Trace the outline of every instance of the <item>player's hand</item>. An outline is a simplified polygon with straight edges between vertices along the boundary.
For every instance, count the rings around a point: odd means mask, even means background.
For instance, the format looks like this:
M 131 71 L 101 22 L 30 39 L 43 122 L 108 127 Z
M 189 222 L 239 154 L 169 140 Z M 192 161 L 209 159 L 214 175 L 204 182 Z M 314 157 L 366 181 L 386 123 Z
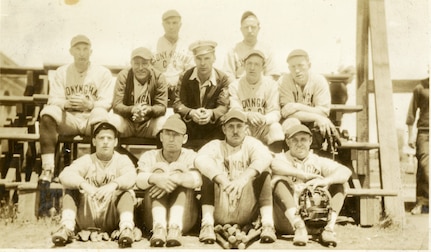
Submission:
M 93 198 L 99 201 L 103 201 L 111 197 L 118 187 L 118 184 L 116 183 L 109 183 L 107 184 L 102 186 L 98 188 L 93 196 Z
M 337 133 L 337 130 L 335 126 L 330 120 L 329 118 L 322 116 L 320 116 L 315 122 L 315 124 L 319 129 L 320 132 L 324 137 L 328 135 L 329 136 L 333 135 Z
M 266 124 L 266 120 L 264 116 L 260 113 L 256 112 L 248 112 L 247 114 L 248 122 L 253 126 L 262 126 Z
M 149 190 L 149 194 L 151 198 L 155 199 L 159 199 L 166 195 L 168 193 L 165 190 L 156 186 L 152 186 Z
M 70 108 L 76 110 L 80 111 L 84 111 L 91 110 L 93 107 L 94 106 L 92 101 L 91 101 L 83 95 L 74 95 L 68 99 Z
M 81 186 L 82 190 L 87 194 L 91 196 L 95 196 L 94 195 L 96 192 L 98 188 L 93 185 L 90 184 L 86 182 L 83 182 Z
M 170 173 L 163 172 L 165 173 L 153 173 L 150 178 L 151 182 L 156 186 L 163 189 L 164 190 L 168 193 L 172 192 L 173 191 L 177 188 L 177 184 L 170 178 Z
M 241 196 L 243 189 L 248 182 L 248 180 L 244 178 L 240 177 L 236 179 L 231 181 L 228 184 L 224 189 L 225 192 L 229 195 L 229 199 L 235 200 L 233 199 L 239 199 Z
M 205 125 L 209 123 L 210 122 L 213 115 L 213 110 L 209 109 L 200 108 L 200 115 L 199 124 L 201 125 Z
M 317 187 L 326 187 L 330 185 L 328 180 L 322 177 L 320 178 L 315 178 L 310 180 L 305 183 L 306 186 L 312 186 L 314 190 Z
M 147 105 L 143 104 L 138 104 L 134 105 L 131 112 L 132 112 L 132 120 L 135 122 L 142 122 L 148 120 L 148 116 L 147 115 L 151 109 L 151 107 Z

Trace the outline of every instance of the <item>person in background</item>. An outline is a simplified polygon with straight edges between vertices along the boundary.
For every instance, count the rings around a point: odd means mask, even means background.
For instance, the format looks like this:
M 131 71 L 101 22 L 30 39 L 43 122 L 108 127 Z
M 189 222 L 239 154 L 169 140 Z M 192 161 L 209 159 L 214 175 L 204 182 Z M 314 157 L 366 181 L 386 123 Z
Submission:
M 52 235 L 52 242 L 57 246 L 64 246 L 75 237 L 75 231 L 88 230 L 91 228 L 99 228 L 101 232 L 111 233 L 118 228 L 120 232 L 118 243 L 120 247 L 130 247 L 134 240 L 133 232 L 134 226 L 134 207 L 135 197 L 133 187 L 135 185 L 136 173 L 135 168 L 132 162 L 127 156 L 117 153 L 114 149 L 118 142 L 118 133 L 114 125 L 104 122 L 96 127 L 93 134 L 92 143 L 95 147 L 95 153 L 85 155 L 73 161 L 71 165 L 65 168 L 60 174 L 59 178 L 61 183 L 66 190 L 63 200 L 63 205 L 61 217 L 61 228 Z
M 51 182 L 54 176 L 55 160 L 55 150 L 58 140 L 58 135 L 83 135 L 90 136 L 92 128 L 100 122 L 108 120 L 108 110 L 111 109 L 114 85 L 111 72 L 106 67 L 91 64 L 90 59 L 92 52 L 92 45 L 90 39 L 84 35 L 77 35 L 71 39 L 69 52 L 74 57 L 74 62 L 60 67 L 55 71 L 54 77 L 50 82 L 48 103 L 42 110 L 40 114 L 40 141 L 41 149 L 42 171 L 38 179 L 42 182 Z
M 259 50 L 263 52 L 265 56 L 265 64 L 263 72 L 264 76 L 271 76 L 274 80 L 278 80 L 280 73 L 275 61 L 272 49 L 257 38 L 260 30 L 260 23 L 254 12 L 247 11 L 242 14 L 240 25 L 240 29 L 243 37 L 242 41 L 237 43 L 233 48 L 229 50 L 225 60 L 223 69 L 230 78 L 234 79 L 238 79 L 245 74 L 245 65 L 244 63 L 245 59 L 252 50 Z
M 199 240 L 204 243 L 215 243 L 214 224 L 237 224 L 241 226 L 253 223 L 260 212 L 262 227 L 260 238 L 262 243 L 273 243 L 277 238 L 274 231 L 273 208 L 273 202 L 271 189 L 269 167 L 272 157 L 268 149 L 263 143 L 251 136 L 246 136 L 247 126 L 247 116 L 239 110 L 230 110 L 222 119 L 223 124 L 222 129 L 225 135 L 225 140 L 213 140 L 202 147 L 199 151 L 194 163 L 202 175 L 203 184 L 201 189 L 202 221 Z
M 408 127 L 408 145 L 412 148 L 416 149 L 417 166 L 416 181 L 416 206 L 411 211 L 412 214 L 429 213 L 429 132 L 429 78 L 428 78 L 421 81 L 414 89 L 407 116 L 406 123 Z M 419 109 L 417 121 L 417 135 L 415 140 L 415 133 L 414 135 L 413 125 L 416 120 L 416 116 Z
M 216 58 L 215 53 L 216 42 L 212 41 L 196 41 L 190 45 L 189 49 L 193 52 L 196 66 L 186 71 L 182 77 L 174 105 L 174 112 L 179 113 L 187 125 L 189 140 L 198 143 L 190 147 L 196 150 L 200 148 L 203 144 L 213 139 L 223 139 L 220 122 L 220 117 L 227 112 L 229 103 L 228 87 L 230 80 L 226 74 L 219 70 L 213 67 Z
M 194 189 L 200 187 L 202 183 L 200 172 L 194 166 L 194 162 L 196 154 L 193 150 L 187 149 L 182 147 L 187 140 L 186 126 L 177 113 L 168 118 L 162 128 L 160 135 L 160 140 L 163 144 L 161 149 L 146 151 L 140 158 L 138 164 L 138 175 L 136 184 L 138 188 L 145 190 L 144 205 L 144 221 L 147 227 L 152 228 L 153 235 L 150 240 L 151 247 L 162 247 L 166 243 L 166 247 L 180 246 L 182 234 L 188 232 L 196 224 L 198 215 L 198 205 Z
M 152 60 L 154 68 L 163 73 L 168 86 L 168 108 L 173 106 L 175 95 L 175 90 L 179 82 L 179 78 L 185 71 L 193 66 L 193 57 L 189 50 L 187 44 L 179 34 L 182 24 L 182 18 L 178 11 L 174 10 L 168 10 L 162 14 L 162 23 L 165 34 L 158 39 L 155 53 Z
M 312 134 L 308 127 L 299 123 L 298 124 L 285 129 L 286 139 L 286 143 L 289 148 L 288 152 L 276 154 L 272 162 L 271 167 L 273 176 L 274 194 L 274 209 L 279 210 L 274 216 L 274 220 L 277 225 L 277 232 L 281 234 L 290 234 L 294 231 L 293 244 L 297 246 L 305 246 L 308 241 L 308 232 L 304 222 L 298 212 L 298 198 L 301 191 L 308 186 L 317 187 L 323 187 L 328 189 L 331 196 L 331 209 L 329 221 L 320 233 L 320 240 L 323 245 L 328 246 L 337 246 L 337 241 L 335 237 L 334 229 L 337 217 L 344 203 L 345 195 L 343 184 L 348 181 L 352 173 L 349 168 L 330 159 L 319 156 L 310 152 L 310 148 L 312 141 Z

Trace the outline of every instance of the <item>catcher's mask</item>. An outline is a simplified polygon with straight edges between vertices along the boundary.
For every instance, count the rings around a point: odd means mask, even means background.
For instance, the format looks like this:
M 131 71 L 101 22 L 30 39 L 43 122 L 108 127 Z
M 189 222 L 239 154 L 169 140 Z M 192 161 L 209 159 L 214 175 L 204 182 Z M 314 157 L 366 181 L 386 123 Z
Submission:
M 327 189 L 321 187 L 317 187 L 314 189 L 311 187 L 307 187 L 299 194 L 299 205 L 298 212 L 302 219 L 303 219 L 307 226 L 314 227 L 323 227 L 330 221 L 331 215 L 332 210 L 330 202 L 331 198 L 330 194 Z

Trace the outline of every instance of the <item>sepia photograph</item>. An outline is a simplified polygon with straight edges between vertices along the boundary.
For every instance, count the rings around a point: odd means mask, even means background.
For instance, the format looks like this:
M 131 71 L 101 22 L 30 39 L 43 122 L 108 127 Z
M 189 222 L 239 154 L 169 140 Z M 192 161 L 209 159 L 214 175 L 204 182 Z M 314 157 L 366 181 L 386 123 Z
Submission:
M 429 191 L 429 83 L 431 52 L 431 3 L 426 0 L 233 0 L 44 0 L 26 1 L 0 0 L 0 251 L 62 249 L 82 250 L 143 249 L 223 250 L 228 249 L 271 250 L 430 250 Z

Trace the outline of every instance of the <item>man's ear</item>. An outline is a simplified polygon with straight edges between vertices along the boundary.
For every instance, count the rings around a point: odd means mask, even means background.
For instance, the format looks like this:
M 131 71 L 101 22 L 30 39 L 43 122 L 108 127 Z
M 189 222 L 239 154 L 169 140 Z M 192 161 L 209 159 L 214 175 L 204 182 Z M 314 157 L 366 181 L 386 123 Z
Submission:
M 116 136 L 114 146 L 117 147 L 118 143 L 118 138 Z
M 185 134 L 183 137 L 183 145 L 187 143 L 188 139 L 188 134 Z

